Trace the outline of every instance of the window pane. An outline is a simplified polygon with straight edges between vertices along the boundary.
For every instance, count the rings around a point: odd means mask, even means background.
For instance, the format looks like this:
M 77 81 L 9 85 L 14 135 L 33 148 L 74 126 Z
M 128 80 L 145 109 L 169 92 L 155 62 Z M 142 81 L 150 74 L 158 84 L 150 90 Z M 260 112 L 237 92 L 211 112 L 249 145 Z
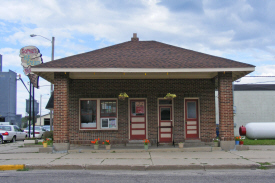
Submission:
M 192 118 L 196 118 L 196 102 L 187 102 L 187 118 L 190 118 L 188 119 Z
M 161 120 L 171 120 L 171 113 L 170 115 L 171 111 L 170 108 L 161 108 Z
M 116 110 L 117 106 L 116 108 L 116 102 L 115 100 L 111 101 L 103 100 L 105 101 L 101 101 L 100 109 L 101 113 L 101 117 L 116 117 L 117 109 Z
M 88 128 L 95 128 L 96 126 L 96 101 L 90 100 L 85 100 L 81 101 L 81 127 Z
M 131 107 L 132 115 L 135 116 L 144 116 L 145 110 L 144 102 L 142 101 L 140 102 L 131 102 Z

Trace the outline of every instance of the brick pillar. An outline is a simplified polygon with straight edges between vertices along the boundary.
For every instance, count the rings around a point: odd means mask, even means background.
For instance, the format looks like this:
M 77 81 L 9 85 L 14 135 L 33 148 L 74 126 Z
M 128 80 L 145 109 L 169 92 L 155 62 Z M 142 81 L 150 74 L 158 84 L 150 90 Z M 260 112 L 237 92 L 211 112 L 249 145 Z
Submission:
M 232 82 L 232 74 L 231 72 L 228 72 L 224 73 L 219 73 L 218 76 L 218 80 L 219 84 L 218 88 L 219 96 L 219 136 L 220 136 L 222 140 L 227 141 L 234 141 L 234 129 L 233 108 L 233 103 Z
M 53 133 L 54 141 L 54 146 L 55 150 L 59 151 L 68 150 L 69 148 L 69 141 L 68 120 L 68 108 L 69 100 L 68 102 L 69 96 L 69 73 L 55 73 L 54 76 L 54 135 Z

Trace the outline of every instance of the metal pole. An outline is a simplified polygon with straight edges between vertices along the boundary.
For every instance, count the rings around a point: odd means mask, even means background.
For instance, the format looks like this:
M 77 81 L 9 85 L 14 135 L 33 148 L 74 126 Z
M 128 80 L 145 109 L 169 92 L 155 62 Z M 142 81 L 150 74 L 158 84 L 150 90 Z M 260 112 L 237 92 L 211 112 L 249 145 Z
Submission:
M 52 37 L 52 55 L 51 59 L 53 62 L 54 58 L 54 47 L 55 37 Z M 50 111 L 50 131 L 52 131 L 53 119 L 52 120 L 53 114 L 52 108 Z M 53 85 L 51 82 L 51 97 L 53 93 Z
M 34 98 L 35 100 L 34 95 L 34 84 L 33 87 L 33 107 L 32 105 L 33 109 L 33 112 L 32 110 L 33 114 L 33 138 L 35 138 L 35 117 L 34 104 Z
M 29 94 L 30 92 L 29 99 L 29 132 L 28 130 L 29 134 L 29 139 L 30 137 L 30 135 L 31 131 L 30 133 L 31 127 L 31 97 L 32 99 L 31 94 L 32 87 L 31 80 L 30 81 L 30 90 Z
M 41 98 L 42 100 L 42 95 L 40 94 L 40 127 L 41 125 L 41 109 L 42 103 L 41 102 L 42 102 Z

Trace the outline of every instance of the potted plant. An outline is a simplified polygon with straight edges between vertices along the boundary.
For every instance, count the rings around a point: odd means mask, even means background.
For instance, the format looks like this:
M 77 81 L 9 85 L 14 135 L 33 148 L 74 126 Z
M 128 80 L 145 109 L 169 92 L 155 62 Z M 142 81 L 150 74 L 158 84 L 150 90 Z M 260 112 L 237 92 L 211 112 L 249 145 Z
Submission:
M 105 146 L 106 150 L 110 150 L 111 146 L 110 141 L 109 140 L 105 140 L 103 143 Z
M 214 147 L 219 147 L 219 141 L 220 141 L 218 137 L 217 137 L 213 139 L 214 145 Z
M 244 142 L 242 138 L 241 137 L 239 142 L 241 146 L 242 144 L 243 146 Z
M 42 143 L 44 148 L 46 148 L 49 143 L 50 143 L 50 139 L 46 138 Z
M 168 99 L 172 99 L 176 97 L 176 94 L 173 94 L 167 93 L 167 95 L 163 98 Z
M 151 142 L 147 139 L 144 139 L 143 143 L 144 141 L 144 149 L 147 150 L 148 150 L 148 144 Z
M 93 141 L 90 142 L 93 144 L 94 144 L 94 149 L 97 150 L 99 149 L 99 144 L 98 143 L 99 139 L 100 138 L 96 139 Z
M 123 92 L 125 93 L 120 93 L 118 97 L 119 99 L 124 100 L 126 99 L 124 98 L 130 97 L 126 94 L 128 93 Z
M 235 139 L 235 145 L 239 145 L 240 143 L 241 137 L 240 136 L 236 136 Z
M 178 142 L 179 148 L 183 148 L 184 147 L 184 143 L 183 142 L 179 142 L 179 144 Z

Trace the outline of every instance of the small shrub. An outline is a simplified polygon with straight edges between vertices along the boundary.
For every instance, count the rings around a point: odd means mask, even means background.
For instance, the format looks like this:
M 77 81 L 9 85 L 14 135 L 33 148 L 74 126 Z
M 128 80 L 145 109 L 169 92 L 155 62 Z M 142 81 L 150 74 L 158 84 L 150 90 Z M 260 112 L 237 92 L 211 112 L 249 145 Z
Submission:
M 43 138 L 45 141 L 48 137 L 48 139 L 52 139 L 53 141 L 53 131 L 46 131 L 45 133 L 44 131 Z

